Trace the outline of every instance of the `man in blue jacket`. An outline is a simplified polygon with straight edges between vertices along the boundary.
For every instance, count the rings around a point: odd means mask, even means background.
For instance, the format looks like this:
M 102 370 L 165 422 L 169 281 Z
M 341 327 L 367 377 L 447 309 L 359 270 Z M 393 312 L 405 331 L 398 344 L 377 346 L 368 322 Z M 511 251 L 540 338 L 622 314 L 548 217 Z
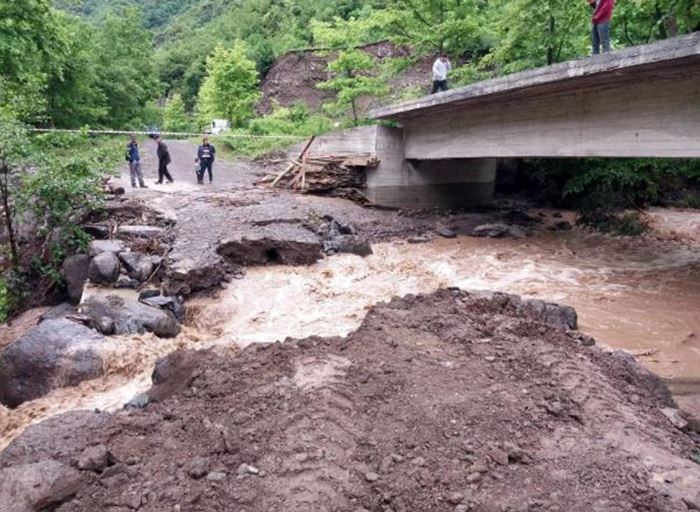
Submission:
M 148 188 L 145 184 L 143 178 L 141 167 L 139 150 L 135 135 L 130 135 L 130 141 L 127 145 L 126 159 L 129 163 L 130 176 L 132 188 L 136 188 L 137 180 L 141 188 Z
M 212 183 L 213 179 L 213 165 L 215 158 L 215 147 L 209 143 L 208 137 L 204 137 L 202 145 L 199 146 L 198 151 L 198 158 L 200 163 L 198 177 L 197 175 L 198 184 L 202 184 L 205 170 L 208 170 L 209 183 Z

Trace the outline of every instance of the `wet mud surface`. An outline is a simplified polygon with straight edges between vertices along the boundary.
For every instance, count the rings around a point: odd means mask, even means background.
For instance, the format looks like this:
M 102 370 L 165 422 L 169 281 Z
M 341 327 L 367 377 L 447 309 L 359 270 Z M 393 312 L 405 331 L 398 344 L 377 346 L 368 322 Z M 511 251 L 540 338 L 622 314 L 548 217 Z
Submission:
M 345 338 L 315 338 L 252 346 L 233 356 L 214 351 L 178 353 L 156 371 L 155 402 L 142 409 L 113 414 L 75 413 L 31 428 L 0 455 L 0 468 L 53 460 L 68 466 L 84 463 L 76 494 L 57 508 L 60 512 L 105 510 L 388 511 L 446 510 L 509 511 L 685 511 L 700 498 L 700 465 L 690 460 L 698 441 L 676 429 L 659 410 L 673 404 L 657 379 L 627 358 L 582 345 L 580 336 L 554 327 L 507 296 L 484 298 L 453 290 L 442 290 L 431 296 L 410 296 L 373 307 L 359 329 Z M 109 455 L 90 458 L 95 451 Z

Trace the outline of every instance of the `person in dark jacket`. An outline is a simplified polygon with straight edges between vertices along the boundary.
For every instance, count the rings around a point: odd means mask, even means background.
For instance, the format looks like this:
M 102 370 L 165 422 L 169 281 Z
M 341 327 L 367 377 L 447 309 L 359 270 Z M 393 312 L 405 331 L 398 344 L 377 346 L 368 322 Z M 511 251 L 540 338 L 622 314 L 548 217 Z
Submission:
M 137 187 L 137 180 L 140 187 L 143 188 L 148 188 L 144 182 L 140 160 L 140 154 L 137 141 L 135 135 L 130 135 L 130 141 L 127 145 L 126 159 L 129 163 L 130 177 L 132 188 Z
M 198 184 L 202 184 L 205 170 L 208 170 L 209 183 L 213 182 L 213 164 L 215 160 L 215 155 L 216 151 L 214 146 L 209 143 L 208 137 L 204 137 L 202 145 L 199 145 L 197 157 L 199 160 L 199 171 L 197 175 L 198 180 Z
M 159 134 L 153 137 L 157 144 L 158 170 L 158 180 L 155 184 L 162 184 L 165 177 L 168 181 L 168 183 L 173 183 L 173 179 L 169 172 L 167 167 L 171 162 L 171 157 L 166 144 L 162 140 Z
M 610 52 L 610 24 L 614 8 L 614 0 L 588 0 L 590 5 L 594 10 L 592 17 L 592 51 L 593 55 L 599 54 L 601 46 L 603 53 Z

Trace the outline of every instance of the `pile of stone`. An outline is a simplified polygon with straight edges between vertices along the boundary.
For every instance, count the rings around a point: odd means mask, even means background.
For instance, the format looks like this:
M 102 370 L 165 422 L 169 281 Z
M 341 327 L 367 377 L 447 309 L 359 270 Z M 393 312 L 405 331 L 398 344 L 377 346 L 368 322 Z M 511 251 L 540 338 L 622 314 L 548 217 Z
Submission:
M 70 299 L 75 303 L 79 302 L 82 296 L 84 287 L 87 281 L 93 284 L 118 288 L 137 288 L 151 279 L 157 271 L 162 262 L 162 258 L 158 256 L 143 254 L 129 250 L 125 243 L 120 240 L 95 240 L 89 245 L 87 254 L 80 254 L 70 257 L 64 262 L 63 271 Z

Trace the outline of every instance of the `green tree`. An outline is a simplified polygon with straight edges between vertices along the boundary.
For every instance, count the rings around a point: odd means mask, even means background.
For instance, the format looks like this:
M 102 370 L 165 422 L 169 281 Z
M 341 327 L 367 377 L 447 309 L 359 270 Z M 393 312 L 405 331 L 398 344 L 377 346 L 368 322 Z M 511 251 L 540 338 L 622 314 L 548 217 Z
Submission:
M 185 109 L 185 105 L 180 94 L 175 93 L 167 100 L 163 113 L 163 127 L 165 131 L 185 132 L 191 130 L 191 119 Z
M 328 68 L 331 75 L 330 79 L 317 85 L 318 89 L 335 91 L 336 95 L 335 101 L 327 104 L 331 111 L 337 113 L 346 113 L 349 107 L 355 126 L 359 123 L 358 100 L 364 97 L 380 96 L 389 92 L 384 78 L 376 75 L 377 67 L 375 60 L 363 50 L 350 49 L 340 51 L 336 59 L 330 63 Z
M 198 107 L 201 122 L 207 123 L 216 118 L 223 118 L 231 121 L 233 126 L 241 126 L 254 115 L 254 107 L 261 95 L 257 88 L 259 79 L 255 63 L 246 56 L 247 46 L 243 41 L 237 41 L 230 50 L 220 45 L 216 47 L 207 60 L 207 75 L 200 89 Z
M 362 42 L 367 40 L 371 34 L 377 34 L 380 29 L 377 18 L 343 20 L 337 17 L 333 23 L 321 22 L 313 22 L 312 27 L 315 42 L 327 48 L 338 48 L 336 56 L 328 65 L 329 79 L 317 85 L 318 89 L 336 92 L 335 100 L 325 105 L 331 112 L 337 114 L 346 114 L 349 109 L 354 124 L 358 125 L 360 118 L 357 102 L 362 98 L 382 96 L 388 93 L 387 79 L 385 69 L 389 67 L 387 62 L 382 67 L 372 55 L 356 47 Z
M 485 30 L 484 11 L 488 3 L 477 0 L 389 0 L 387 26 L 394 40 L 429 52 L 446 51 L 454 55 L 471 55 L 479 53 L 485 49 L 489 33 Z
M 99 54 L 98 65 L 98 72 L 100 88 L 107 99 L 107 121 L 115 128 L 130 128 L 143 124 L 142 113 L 149 101 L 159 95 L 160 88 L 154 63 L 154 47 L 151 33 L 143 27 L 139 12 L 135 9 L 128 9 L 121 16 L 109 15 L 100 29 L 96 43 L 96 50 Z
M 2 219 L 7 236 L 11 262 L 14 267 L 18 267 L 20 263 L 20 257 L 16 231 L 15 215 L 16 211 L 15 198 L 20 181 L 18 174 L 21 164 L 26 157 L 26 141 L 27 133 L 23 126 L 14 119 L 10 117 L 0 115 L 0 199 L 3 208 Z

